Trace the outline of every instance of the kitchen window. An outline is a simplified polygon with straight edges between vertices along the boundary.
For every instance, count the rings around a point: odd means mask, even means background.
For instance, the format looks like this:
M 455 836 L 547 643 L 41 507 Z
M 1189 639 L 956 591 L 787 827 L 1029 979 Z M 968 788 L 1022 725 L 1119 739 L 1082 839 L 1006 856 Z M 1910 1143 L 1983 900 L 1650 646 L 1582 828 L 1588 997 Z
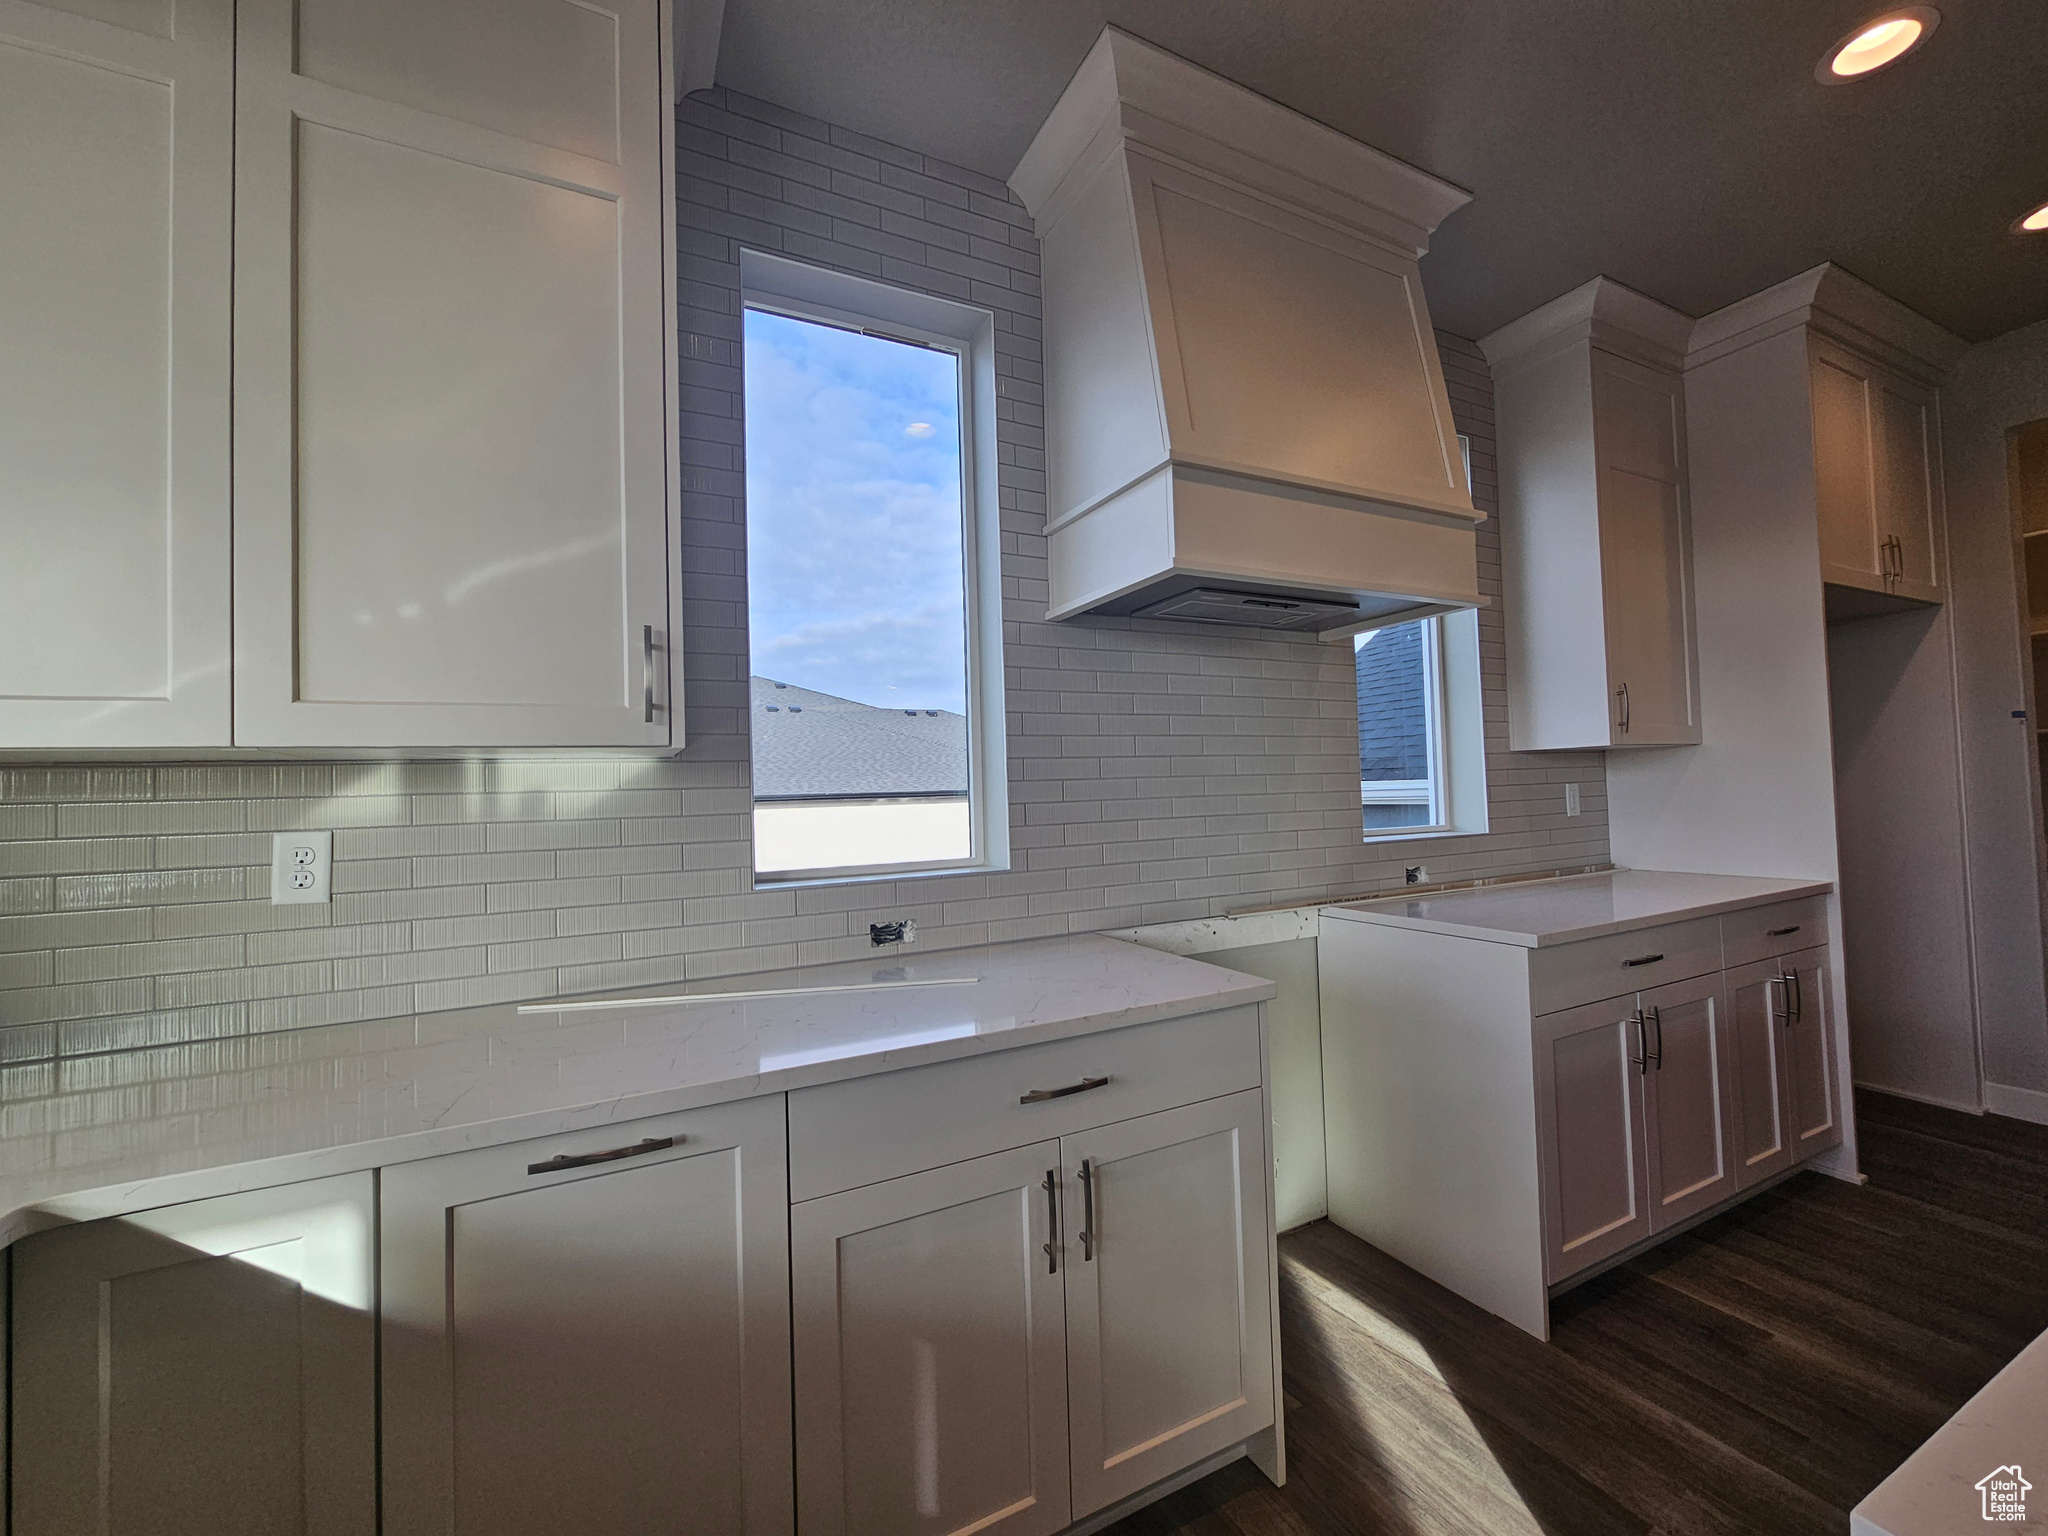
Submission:
M 1483 727 L 1479 692 L 1476 613 L 1466 611 L 1391 625 L 1353 635 L 1363 836 L 1367 841 L 1486 831 Z
M 754 870 L 759 885 L 1005 868 L 1008 854 L 1002 715 L 992 316 L 983 310 L 753 252 L 743 254 L 749 712 Z

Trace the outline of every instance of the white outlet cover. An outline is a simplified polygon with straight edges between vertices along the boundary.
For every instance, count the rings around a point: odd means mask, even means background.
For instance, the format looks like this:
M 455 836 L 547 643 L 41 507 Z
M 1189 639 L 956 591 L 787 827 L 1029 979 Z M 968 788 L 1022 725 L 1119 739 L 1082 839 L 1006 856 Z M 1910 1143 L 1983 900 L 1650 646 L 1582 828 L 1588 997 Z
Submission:
M 332 831 L 277 832 L 273 838 L 272 882 L 271 899 L 273 904 L 327 903 L 331 898 Z
M 1575 783 L 1567 783 L 1565 787 L 1565 814 L 1569 817 L 1574 817 L 1581 814 L 1581 805 L 1580 786 Z

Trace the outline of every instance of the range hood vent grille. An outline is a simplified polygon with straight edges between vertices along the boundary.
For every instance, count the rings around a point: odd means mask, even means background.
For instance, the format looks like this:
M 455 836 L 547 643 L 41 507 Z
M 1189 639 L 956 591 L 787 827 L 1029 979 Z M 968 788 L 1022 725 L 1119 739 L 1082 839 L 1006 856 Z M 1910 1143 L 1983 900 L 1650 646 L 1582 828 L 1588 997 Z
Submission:
M 1360 617 L 1360 604 L 1340 599 L 1312 599 L 1283 597 L 1262 593 L 1199 586 L 1134 611 L 1133 617 L 1233 625 L 1303 632 L 1321 631 Z

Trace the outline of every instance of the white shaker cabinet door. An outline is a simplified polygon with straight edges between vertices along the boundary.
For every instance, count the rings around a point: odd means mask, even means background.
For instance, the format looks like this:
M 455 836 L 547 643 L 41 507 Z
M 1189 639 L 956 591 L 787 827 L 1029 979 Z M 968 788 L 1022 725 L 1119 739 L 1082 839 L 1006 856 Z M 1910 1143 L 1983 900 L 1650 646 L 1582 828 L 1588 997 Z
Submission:
M 382 1173 L 383 1532 L 392 1536 L 783 1536 L 791 1532 L 785 1120 L 781 1096 L 769 1097 L 393 1166 Z
M 1738 1187 L 1746 1188 L 1786 1169 L 1792 1160 L 1786 1053 L 1790 1044 L 1785 1035 L 1788 966 L 1776 959 L 1766 959 L 1732 970 L 1725 977 L 1736 1077 L 1736 1155 Z
M 1943 600 L 1943 509 L 1936 391 L 1889 373 L 1875 372 L 1871 383 L 1872 435 L 1877 480 L 1876 509 L 1880 542 L 1890 540 L 1892 553 L 1891 592 L 1929 602 Z
M 659 0 L 241 0 L 238 23 L 235 356 L 236 743 L 264 747 L 664 746 L 671 743 L 668 499 L 672 357 L 664 186 L 669 134 Z
M 46 5 L 0 0 L 0 414 L 0 749 L 225 746 L 229 740 L 229 400 L 234 44 L 232 0 L 166 0 L 82 0 Z
M 1067 1173 L 1066 1242 L 1069 1384 L 1074 1513 L 1083 1517 L 1270 1426 L 1275 1415 L 1265 1177 L 1264 1094 L 1253 1090 L 1063 1138 L 1060 1149 Z
M 1639 1005 L 1649 1033 L 1649 1070 L 1642 1075 L 1652 1231 L 1661 1231 L 1737 1193 L 1739 1163 L 1734 1153 L 1735 1136 L 1733 1055 L 1722 1000 L 1722 980 L 1718 973 L 1674 983 L 1640 994 Z
M 211 1199 L 59 1229 L 25 1239 L 13 1252 L 12 1531 L 20 1536 L 371 1536 L 376 1529 L 374 1176 L 366 1172 Z
M 1937 392 L 1826 341 L 1814 342 L 1811 357 L 1813 428 L 1823 580 L 1834 585 L 1855 587 L 1931 603 L 1944 600 L 1945 569 Z
M 804 1202 L 791 1209 L 799 1525 L 805 1536 L 942 1536 L 963 1532 L 1048 1536 L 1069 1524 L 1068 1412 L 1062 1272 L 1074 1262 L 1074 1244 L 1061 1242 L 1059 1143 L 1048 1141 Z
M 1830 997 L 1831 983 L 1828 948 L 1820 947 L 1785 957 L 1781 965 L 1790 982 L 1783 1033 L 1785 1048 L 1785 1094 L 1791 1118 L 1791 1136 L 1794 1161 L 1803 1160 L 1840 1143 L 1842 1135 L 1838 1104 L 1838 1067 Z
M 1596 350 L 1591 353 L 1602 597 L 1605 611 L 1606 660 L 1614 745 L 1668 745 L 1700 740 L 1683 426 L 1684 406 L 1680 377 Z
M 1546 1278 L 1553 1283 L 1649 1236 L 1652 1231 L 1642 1079 L 1647 1069 L 1641 1025 L 1632 996 L 1540 1016 L 1534 1021 L 1539 1163 L 1544 1207 Z

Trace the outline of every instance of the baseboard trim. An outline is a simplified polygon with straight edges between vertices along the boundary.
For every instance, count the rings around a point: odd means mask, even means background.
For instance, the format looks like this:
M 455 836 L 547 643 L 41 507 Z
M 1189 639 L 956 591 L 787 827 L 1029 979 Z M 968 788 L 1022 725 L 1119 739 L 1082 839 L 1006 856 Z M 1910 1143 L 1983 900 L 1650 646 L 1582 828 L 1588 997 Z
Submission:
M 1986 1103 L 1975 1103 L 1950 1100 L 1889 1085 L 1858 1080 L 1854 1085 L 1857 1089 L 1969 1114 L 1980 1115 L 1989 1109 L 1988 1098 L 1991 1085 L 1983 1085 Z
M 2048 1092 L 1987 1082 L 1983 1085 L 1984 1107 L 1986 1112 L 2048 1126 Z

